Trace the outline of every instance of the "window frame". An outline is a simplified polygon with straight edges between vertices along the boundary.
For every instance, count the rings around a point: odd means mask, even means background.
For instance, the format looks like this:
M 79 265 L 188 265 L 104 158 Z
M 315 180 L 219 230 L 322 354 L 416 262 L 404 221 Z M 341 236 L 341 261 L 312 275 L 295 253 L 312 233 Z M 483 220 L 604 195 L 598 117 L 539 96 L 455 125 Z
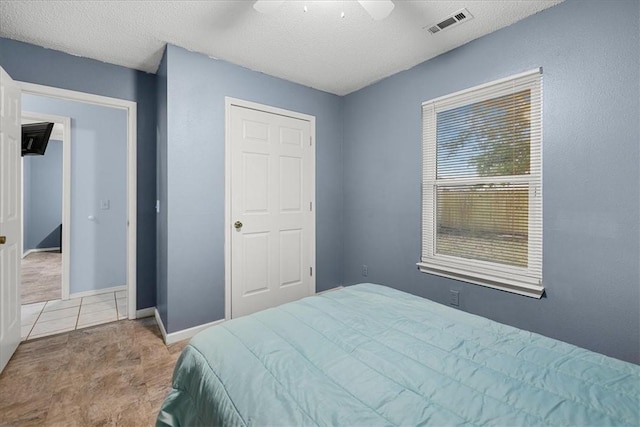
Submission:
M 529 71 L 427 101 L 422 104 L 423 133 L 422 216 L 422 256 L 417 265 L 420 271 L 531 297 L 540 298 L 544 292 L 542 281 L 542 68 Z M 506 176 L 447 178 L 436 179 L 437 156 L 437 116 L 438 112 L 476 103 L 514 93 L 526 89 L 531 90 L 530 167 L 529 174 Z M 486 183 L 499 183 L 527 184 L 529 189 L 528 236 L 528 264 L 526 268 L 487 261 L 465 258 L 436 253 L 436 202 L 438 185 L 488 184 Z

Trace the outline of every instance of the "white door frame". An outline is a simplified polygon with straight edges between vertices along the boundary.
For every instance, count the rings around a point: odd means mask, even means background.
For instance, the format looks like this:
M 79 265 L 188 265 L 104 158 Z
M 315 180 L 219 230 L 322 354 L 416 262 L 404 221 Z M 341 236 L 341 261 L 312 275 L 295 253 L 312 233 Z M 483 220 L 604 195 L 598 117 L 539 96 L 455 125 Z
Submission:
M 69 299 L 70 287 L 69 279 L 70 269 L 70 259 L 69 255 L 70 241 L 70 223 L 71 201 L 70 193 L 71 185 L 71 119 L 67 117 L 32 112 L 22 111 L 22 119 L 59 123 L 63 126 L 63 135 L 62 139 L 63 145 L 62 174 L 62 237 L 61 244 L 63 248 L 67 248 L 62 252 L 61 296 L 63 300 Z M 21 177 L 21 181 L 22 219 L 21 225 L 23 240 L 21 251 L 22 256 L 24 256 L 24 166 L 23 173 Z
M 136 237 L 137 229 L 137 103 L 132 101 L 98 95 L 53 87 L 18 81 L 19 86 L 23 93 L 74 101 L 124 110 L 127 114 L 127 240 L 127 260 L 126 275 L 128 319 L 136 319 L 136 275 L 137 265 L 136 261 L 137 245 Z M 67 226 L 67 232 L 71 230 Z
M 225 97 L 225 222 L 225 240 L 224 244 L 225 260 L 225 320 L 231 320 L 231 247 L 232 229 L 231 206 L 231 163 L 232 158 L 231 147 L 232 142 L 231 127 L 231 112 L 232 106 L 236 106 L 308 121 L 310 125 L 311 142 L 313 147 L 311 158 L 311 169 L 310 173 L 312 181 L 310 198 L 312 203 L 310 230 L 310 260 L 313 273 L 310 278 L 311 295 L 316 293 L 316 258 L 315 254 L 316 242 L 316 234 L 315 167 L 315 143 L 316 139 L 315 116 L 305 114 L 231 97 Z

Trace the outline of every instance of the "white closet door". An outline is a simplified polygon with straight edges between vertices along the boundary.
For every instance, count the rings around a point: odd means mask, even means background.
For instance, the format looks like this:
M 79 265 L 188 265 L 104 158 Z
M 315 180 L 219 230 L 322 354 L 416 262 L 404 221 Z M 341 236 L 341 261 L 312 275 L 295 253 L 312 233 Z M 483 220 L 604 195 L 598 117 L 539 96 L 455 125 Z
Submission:
M 299 299 L 311 294 L 312 232 L 311 198 L 313 185 L 312 166 L 311 126 L 309 121 L 233 105 L 231 111 L 231 224 L 232 229 L 231 248 L 231 316 L 237 317 Z

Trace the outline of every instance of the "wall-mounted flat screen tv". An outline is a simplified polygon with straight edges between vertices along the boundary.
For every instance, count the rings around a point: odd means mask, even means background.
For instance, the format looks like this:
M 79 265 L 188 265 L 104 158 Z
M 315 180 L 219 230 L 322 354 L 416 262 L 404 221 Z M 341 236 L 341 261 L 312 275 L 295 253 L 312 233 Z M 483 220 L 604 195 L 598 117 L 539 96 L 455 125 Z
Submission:
M 49 141 L 54 124 L 49 122 L 22 124 L 22 156 L 29 155 L 44 155 Z

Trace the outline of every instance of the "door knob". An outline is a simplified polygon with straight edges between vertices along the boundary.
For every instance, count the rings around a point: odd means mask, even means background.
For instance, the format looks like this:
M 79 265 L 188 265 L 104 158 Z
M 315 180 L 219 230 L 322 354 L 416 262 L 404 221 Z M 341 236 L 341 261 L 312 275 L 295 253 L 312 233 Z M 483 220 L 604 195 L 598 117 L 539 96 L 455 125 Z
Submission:
M 0 236 L 0 244 L 5 244 L 6 242 L 6 236 Z
M 234 227 L 237 229 L 241 229 L 243 225 L 242 222 L 238 221 L 237 220 L 234 224 Z

